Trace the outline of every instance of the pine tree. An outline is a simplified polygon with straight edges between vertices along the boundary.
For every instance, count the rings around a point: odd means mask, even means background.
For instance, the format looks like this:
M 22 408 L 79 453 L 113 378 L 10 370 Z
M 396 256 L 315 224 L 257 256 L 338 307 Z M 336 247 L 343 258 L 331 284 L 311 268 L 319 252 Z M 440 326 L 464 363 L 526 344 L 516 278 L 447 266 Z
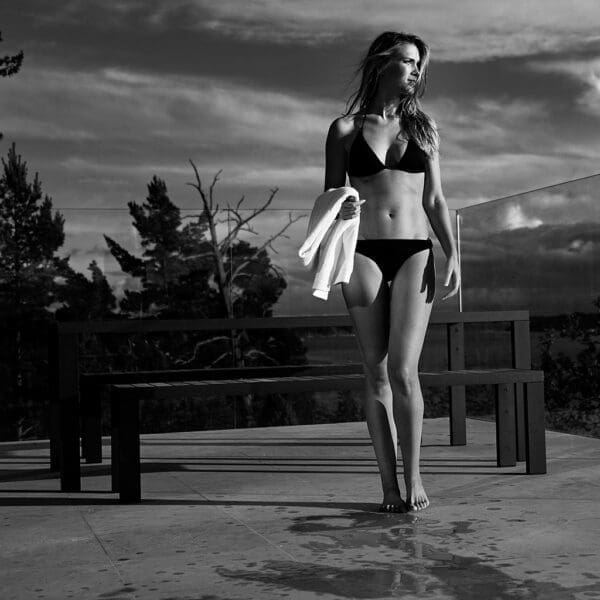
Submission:
M 35 401 L 35 390 L 45 378 L 46 373 L 41 367 L 46 357 L 44 351 L 40 356 L 40 349 L 45 348 L 43 336 L 46 328 L 39 326 L 50 319 L 49 307 L 57 301 L 58 281 L 65 271 L 66 262 L 54 255 L 64 240 L 64 218 L 57 212 L 53 213 L 51 200 L 47 195 L 43 197 L 41 183 L 36 172 L 33 182 L 27 181 L 27 165 L 16 152 L 14 143 L 6 160 L 2 159 L 2 173 L 0 177 L 0 314 L 2 379 L 2 411 L 7 411 L 10 418 L 6 419 L 2 434 L 21 437 L 26 435 L 27 428 L 24 424 L 31 415 Z
M 2 173 L 0 177 L 0 424 L 0 439 L 12 439 L 44 434 L 48 384 L 47 375 L 47 326 L 54 318 L 79 320 L 91 318 L 98 319 L 112 317 L 116 302 L 108 282 L 95 261 L 90 264 L 91 280 L 69 267 L 69 257 L 61 258 L 56 254 L 64 242 L 64 218 L 59 212 L 53 211 L 51 198 L 43 193 L 37 172 L 32 182 L 28 181 L 27 163 L 17 153 L 13 143 L 6 159 L 2 159 Z
M 18 321 L 46 318 L 48 308 L 56 299 L 57 285 L 55 278 L 63 274 L 66 262 L 54 255 L 64 241 L 64 218 L 60 213 L 52 211 L 52 202 L 49 196 L 42 197 L 41 183 L 36 172 L 33 182 L 27 182 L 27 165 L 16 152 L 13 143 L 6 160 L 2 159 L 3 172 L 0 178 L 0 321 Z
M 165 182 L 155 175 L 149 184 L 146 202 L 141 205 L 134 202 L 128 204 L 134 227 L 138 232 L 143 250 L 141 258 L 134 256 L 109 236 L 104 236 L 110 251 L 124 272 L 141 281 L 141 291 L 127 290 L 119 305 L 122 313 L 130 317 L 158 316 L 162 318 L 193 317 L 212 317 L 213 293 L 209 286 L 210 263 L 204 255 L 203 241 L 204 229 L 202 222 L 181 229 L 182 222 L 179 208 L 172 203 L 168 195 Z
M 91 274 L 91 280 L 84 275 L 69 268 L 65 269 L 66 275 L 58 295 L 61 305 L 56 311 L 55 315 L 57 319 L 62 321 L 71 320 L 99 320 L 115 318 L 116 299 L 108 281 L 94 259 L 87 268 Z

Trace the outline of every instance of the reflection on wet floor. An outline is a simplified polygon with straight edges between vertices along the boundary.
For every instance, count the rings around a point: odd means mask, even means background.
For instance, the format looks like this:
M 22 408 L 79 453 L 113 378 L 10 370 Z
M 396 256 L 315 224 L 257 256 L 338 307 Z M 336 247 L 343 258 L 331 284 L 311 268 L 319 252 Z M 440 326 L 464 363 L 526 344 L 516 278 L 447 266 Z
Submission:
M 379 598 L 415 596 L 426 598 L 458 598 L 462 600 L 521 599 L 575 600 L 585 597 L 600 597 L 600 589 L 597 582 L 570 588 L 551 582 L 527 578 L 513 578 L 507 572 L 518 559 L 495 564 L 494 555 L 498 538 L 490 532 L 489 543 L 479 547 L 480 553 L 476 556 L 458 554 L 452 550 L 462 535 L 468 545 L 468 537 L 480 528 L 489 526 L 489 522 L 476 518 L 445 523 L 422 515 L 383 515 L 361 511 L 334 516 L 305 516 L 293 518 L 289 530 L 293 534 L 307 536 L 300 546 L 309 552 L 312 561 L 271 560 L 246 564 L 245 570 L 217 566 L 216 571 L 221 577 L 258 583 L 270 590 L 288 591 L 293 598 L 295 591 L 329 594 L 345 598 Z M 525 572 L 532 575 L 542 572 L 536 569 Z M 391 526 L 386 521 L 392 518 L 395 523 Z

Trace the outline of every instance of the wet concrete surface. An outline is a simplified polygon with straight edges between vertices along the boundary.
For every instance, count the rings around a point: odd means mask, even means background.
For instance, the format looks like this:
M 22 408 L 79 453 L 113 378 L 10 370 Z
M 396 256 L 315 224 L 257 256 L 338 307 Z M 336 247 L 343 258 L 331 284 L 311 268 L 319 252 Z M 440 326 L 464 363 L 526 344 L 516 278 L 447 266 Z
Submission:
M 417 598 L 474 600 L 487 599 L 600 599 L 600 440 L 548 432 L 548 475 L 525 476 L 523 463 L 499 470 L 495 465 L 494 423 L 469 419 L 467 447 L 449 447 L 447 419 L 425 420 L 422 459 L 423 479 L 432 503 L 427 510 L 414 514 L 378 514 L 379 476 L 364 422 L 275 428 L 175 433 L 143 436 L 142 504 L 122 506 L 110 489 L 109 465 L 83 465 L 82 493 L 60 494 L 57 475 L 48 472 L 48 442 L 0 444 L 0 595 L 3 600 L 38 598 L 171 599 L 210 600 L 291 598 L 348 599 Z

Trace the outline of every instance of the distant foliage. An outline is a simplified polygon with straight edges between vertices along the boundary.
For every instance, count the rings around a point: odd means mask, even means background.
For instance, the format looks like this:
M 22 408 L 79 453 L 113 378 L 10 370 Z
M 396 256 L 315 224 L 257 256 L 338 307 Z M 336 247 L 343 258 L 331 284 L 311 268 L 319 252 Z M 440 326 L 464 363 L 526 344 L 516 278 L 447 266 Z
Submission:
M 19 71 L 23 61 L 24 55 L 23 51 L 21 51 L 15 55 L 6 55 L 0 58 L 0 77 L 9 77 L 15 74 Z M 0 31 L 0 42 L 3 40 L 2 36 Z
M 127 289 L 119 304 L 122 317 L 133 318 L 159 317 L 164 319 L 187 317 L 205 318 L 219 316 L 219 298 L 208 284 L 212 269 L 208 245 L 205 238 L 207 225 L 200 219 L 195 223 L 182 227 L 180 209 L 170 200 L 165 182 L 154 175 L 148 186 L 146 201 L 141 204 L 129 201 L 128 206 L 134 228 L 138 234 L 142 251 L 140 256 L 133 255 L 108 235 L 104 236 L 109 249 L 125 274 L 129 275 L 131 282 L 138 281 L 140 285 L 133 289 Z
M 596 309 L 596 319 L 590 324 L 589 315 L 571 314 L 566 323 L 560 327 L 546 330 L 541 342 L 540 368 L 545 372 L 545 393 L 548 425 L 557 430 L 600 437 L 600 297 L 593 302 Z M 569 339 L 577 344 L 578 350 L 572 357 L 555 349 L 558 339 Z
M 6 55 L 0 58 L 0 77 L 10 77 L 16 74 L 20 69 L 23 61 L 24 55 L 23 51 L 21 51 L 15 55 Z M 0 131 L 0 139 L 3 139 L 3 135 Z M 0 33 L 0 43 L 2 40 L 1 31 Z
M 9 150 L 7 159 L 2 159 L 2 173 L 0 177 L 0 318 L 4 321 L 31 319 L 44 319 L 48 305 L 57 299 L 59 285 L 55 279 L 64 274 L 66 263 L 54 255 L 64 242 L 64 218 L 57 212 L 52 212 L 52 200 L 43 194 L 37 172 L 32 182 L 27 181 L 27 163 L 17 154 L 14 143 Z
M 47 359 L 47 329 L 55 310 L 73 318 L 89 318 L 104 314 L 115 303 L 106 281 L 94 262 L 90 267 L 94 276 L 91 282 L 71 269 L 66 258 L 61 258 L 56 254 L 64 242 L 64 217 L 52 209 L 52 198 L 43 194 L 41 182 L 37 174 L 29 181 L 27 164 L 11 145 L 6 159 L 2 159 L 2 171 L 0 178 L 0 439 L 20 439 L 47 435 L 46 412 L 48 396 Z
M 40 180 L 36 174 L 32 182 L 28 180 L 27 165 L 17 153 L 13 143 L 6 159 L 2 159 L 2 172 L 0 176 L 0 439 L 21 439 L 43 435 L 46 429 L 45 406 L 39 399 L 47 393 L 45 324 L 51 319 L 47 308 L 58 299 L 60 289 L 57 280 L 65 272 L 65 263 L 55 255 L 64 240 L 63 228 L 64 220 L 59 213 L 53 212 L 51 199 L 43 194 Z

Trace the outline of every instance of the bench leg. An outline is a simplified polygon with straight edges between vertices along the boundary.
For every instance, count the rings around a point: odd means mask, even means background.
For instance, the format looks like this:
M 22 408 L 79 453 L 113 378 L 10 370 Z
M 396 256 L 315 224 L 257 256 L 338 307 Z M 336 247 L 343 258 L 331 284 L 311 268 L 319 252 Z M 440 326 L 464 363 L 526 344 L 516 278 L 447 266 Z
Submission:
M 526 460 L 526 448 L 525 415 L 524 384 L 519 383 L 515 385 L 515 405 L 516 427 L 517 459 L 517 461 L 522 461 Z
M 52 399 L 57 405 L 53 412 L 53 419 L 58 418 L 58 425 L 55 420 L 53 424 L 54 450 L 58 449 L 60 473 L 60 489 L 64 492 L 81 492 L 80 453 L 80 421 L 78 359 L 78 334 L 67 334 L 54 339 L 56 343 L 51 362 L 54 372 L 50 374 Z M 58 434 L 58 443 L 56 443 L 56 434 Z
M 113 488 L 118 490 L 120 501 L 124 503 L 141 501 L 140 437 L 139 398 L 131 394 L 123 396 L 113 393 L 111 399 L 112 447 L 115 452 L 111 459 Z
M 48 389 L 50 397 L 49 416 L 50 467 L 50 471 L 60 471 L 60 411 L 59 388 L 59 371 L 58 354 L 59 352 L 57 326 L 52 326 L 49 331 L 48 348 Z
M 50 459 L 50 471 L 60 471 L 60 406 L 57 401 L 52 401 L 50 405 L 49 422 Z
M 80 443 L 79 410 L 78 399 L 76 395 L 72 395 L 61 399 L 60 409 L 60 440 L 59 444 L 60 466 L 60 473 L 61 491 L 66 492 L 81 492 L 80 454 Z
M 526 437 L 526 470 L 528 474 L 543 474 L 547 473 L 546 458 L 545 425 L 544 408 L 544 393 L 543 382 L 527 383 L 525 386 L 525 419 L 526 425 L 525 429 Z
M 465 386 L 452 386 L 449 388 L 450 398 L 450 444 L 453 446 L 462 445 L 466 445 L 466 407 Z
M 99 386 L 82 386 L 80 393 L 80 401 L 82 417 L 82 456 L 86 461 L 86 463 L 102 463 L 102 457 L 101 418 L 101 391 Z
M 495 386 L 496 394 L 496 436 L 497 458 L 497 466 L 501 467 L 512 466 L 516 466 L 516 442 L 515 419 L 514 388 L 514 384 L 498 384 Z
M 119 410 L 120 402 L 115 392 L 111 391 L 110 398 L 110 417 L 111 439 L 111 490 L 115 493 L 119 491 L 119 417 L 120 419 Z

